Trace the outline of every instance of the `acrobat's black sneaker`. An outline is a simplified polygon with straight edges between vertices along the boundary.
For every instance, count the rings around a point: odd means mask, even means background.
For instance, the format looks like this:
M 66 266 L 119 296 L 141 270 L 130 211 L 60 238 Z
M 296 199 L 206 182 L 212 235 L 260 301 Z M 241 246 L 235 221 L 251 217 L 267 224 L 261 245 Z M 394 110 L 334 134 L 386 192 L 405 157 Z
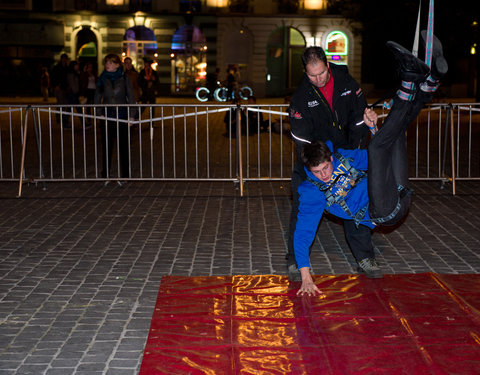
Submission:
M 409 51 L 405 48 L 397 43 L 389 40 L 386 44 L 389 49 L 391 50 L 397 62 L 400 76 L 401 79 L 406 82 L 411 82 L 418 83 L 422 82 L 426 79 L 430 72 L 429 67 L 422 61 L 416 57 Z
M 442 44 L 438 38 L 433 34 L 432 56 L 431 71 L 431 75 L 434 80 L 439 80 L 447 73 L 448 69 L 448 64 L 446 60 L 443 55 L 443 49 Z M 422 29 L 421 35 L 424 46 L 425 49 L 426 47 L 427 31 Z

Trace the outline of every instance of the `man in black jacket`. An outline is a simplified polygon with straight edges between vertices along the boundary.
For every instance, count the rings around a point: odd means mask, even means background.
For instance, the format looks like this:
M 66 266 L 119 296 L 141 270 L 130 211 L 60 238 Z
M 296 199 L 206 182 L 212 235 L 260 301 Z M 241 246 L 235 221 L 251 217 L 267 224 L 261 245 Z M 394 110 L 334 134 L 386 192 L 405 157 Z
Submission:
M 293 237 L 296 225 L 298 210 L 298 195 L 297 188 L 306 178 L 300 156 L 300 150 L 304 144 L 319 140 L 324 142 L 328 140 L 332 141 L 334 148 L 352 149 L 365 147 L 369 130 L 374 132 L 377 116 L 373 110 L 367 108 L 366 100 L 361 89 L 356 81 L 348 72 L 347 67 L 327 62 L 324 50 L 320 47 L 308 47 L 301 56 L 305 72 L 302 82 L 292 98 L 289 110 L 289 116 L 292 136 L 296 144 L 297 154 L 297 162 L 292 174 L 292 190 L 293 198 L 289 229 L 288 252 L 286 256 L 288 273 L 291 281 L 300 281 L 300 274 L 296 265 L 293 247 Z M 344 227 L 347 241 L 356 260 L 359 264 L 359 271 L 364 273 L 369 277 L 379 278 L 384 275 L 376 263 L 370 229 L 364 226 L 356 227 L 353 221 L 344 219 Z

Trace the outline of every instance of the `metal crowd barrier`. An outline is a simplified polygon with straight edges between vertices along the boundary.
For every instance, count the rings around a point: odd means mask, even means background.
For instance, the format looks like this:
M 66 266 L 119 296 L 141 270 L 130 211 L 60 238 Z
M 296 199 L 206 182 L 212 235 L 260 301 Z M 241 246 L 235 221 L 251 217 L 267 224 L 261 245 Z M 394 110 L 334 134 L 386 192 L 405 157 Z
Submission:
M 245 181 L 289 180 L 295 161 L 295 147 L 290 136 L 286 104 L 256 105 L 186 104 L 126 105 L 128 116 L 121 116 L 118 106 L 77 105 L 73 106 L 32 105 L 0 106 L 0 181 L 19 181 L 18 197 L 24 182 L 85 181 L 122 181 L 135 180 L 168 181 L 205 180 L 233 181 L 243 195 Z M 479 139 L 480 103 L 459 103 L 455 104 L 433 104 L 426 107 L 410 127 L 407 135 L 410 177 L 414 180 L 437 180 L 443 183 L 451 180 L 455 194 L 455 180 L 480 180 Z M 102 151 L 102 138 L 110 132 L 115 132 L 110 169 L 104 172 L 103 159 L 110 153 Z M 124 152 L 128 153 L 128 178 L 121 169 L 120 131 L 129 128 L 127 146 Z

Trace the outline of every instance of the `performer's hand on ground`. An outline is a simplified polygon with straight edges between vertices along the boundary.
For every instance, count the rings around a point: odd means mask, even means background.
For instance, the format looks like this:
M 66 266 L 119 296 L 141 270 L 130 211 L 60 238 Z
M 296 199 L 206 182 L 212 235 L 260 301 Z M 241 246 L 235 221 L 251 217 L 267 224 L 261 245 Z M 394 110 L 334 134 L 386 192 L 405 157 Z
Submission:
M 372 134 L 376 134 L 377 128 L 376 124 L 378 119 L 378 115 L 377 114 L 374 110 L 370 108 L 366 108 L 363 117 L 363 119 L 365 123 L 370 130 Z
M 302 284 L 301 287 L 297 293 L 298 296 L 308 295 L 309 296 L 313 296 L 322 294 L 322 293 L 315 284 L 312 277 L 310 273 L 310 268 L 308 267 L 301 267 L 300 270 L 302 280 Z

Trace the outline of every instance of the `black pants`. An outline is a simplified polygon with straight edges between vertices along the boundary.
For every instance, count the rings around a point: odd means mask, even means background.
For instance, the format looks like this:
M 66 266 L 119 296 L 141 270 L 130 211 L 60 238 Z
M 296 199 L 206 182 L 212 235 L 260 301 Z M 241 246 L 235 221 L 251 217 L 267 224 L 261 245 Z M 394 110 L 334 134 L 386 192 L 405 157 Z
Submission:
M 129 128 L 127 123 L 121 122 L 118 123 L 118 143 L 117 140 L 117 121 L 107 121 L 107 125 L 103 120 L 102 125 L 102 140 L 103 162 L 102 178 L 113 177 L 118 177 L 117 173 L 112 175 L 110 172 L 113 153 L 113 149 L 117 147 L 120 157 L 120 177 L 125 178 L 130 178 L 129 169 Z
M 394 225 L 405 216 L 409 208 L 411 199 L 410 194 L 406 193 L 409 187 L 408 174 L 408 166 L 405 133 L 409 125 L 416 117 L 425 104 L 431 100 L 431 94 L 418 90 L 415 99 L 410 102 L 395 98 L 393 107 L 382 126 L 368 144 L 368 161 L 369 165 L 368 176 L 369 210 L 371 218 L 390 218 L 381 225 Z M 398 186 L 407 188 L 399 193 Z
M 374 251 L 371 239 L 371 231 L 368 227 L 361 225 L 357 228 L 352 220 L 345 220 L 343 221 L 346 240 L 357 262 L 367 258 L 374 258 Z M 293 200 L 290 218 L 288 244 L 288 252 L 286 256 L 288 266 L 296 263 L 293 244 L 299 206 L 299 201 L 298 186 L 307 178 L 301 162 L 297 162 L 292 174 L 292 180 L 291 178 Z

